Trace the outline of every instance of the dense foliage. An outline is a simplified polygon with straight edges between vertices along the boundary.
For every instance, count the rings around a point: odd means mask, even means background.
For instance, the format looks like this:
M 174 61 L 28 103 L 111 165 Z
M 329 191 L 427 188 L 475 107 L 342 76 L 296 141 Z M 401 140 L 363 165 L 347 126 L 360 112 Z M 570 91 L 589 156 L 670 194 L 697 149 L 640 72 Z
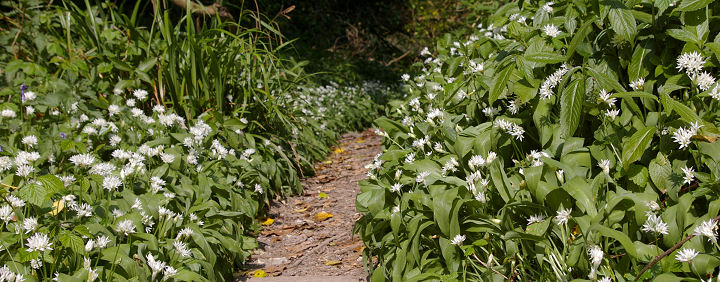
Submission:
M 364 257 L 378 256 L 372 280 L 410 281 L 436 279 L 566 281 L 570 280 L 619 281 L 654 279 L 661 281 L 697 281 L 719 275 L 720 249 L 717 243 L 717 223 L 719 210 L 720 144 L 718 136 L 720 90 L 714 74 L 720 63 L 720 40 L 717 14 L 720 10 L 717 2 L 702 0 L 658 1 L 565 1 L 518 1 L 501 7 L 475 31 L 458 36 L 449 35 L 437 43 L 437 53 L 423 52 L 427 58 L 416 76 L 404 75 L 409 95 L 406 100 L 392 102 L 392 116 L 375 120 L 384 137 L 385 151 L 377 157 L 357 199 L 358 210 L 366 213 L 355 227 L 367 246 Z
M 159 12 L 151 27 L 136 26 L 135 15 L 118 14 L 110 4 L 79 8 L 68 1 L 53 5 L 36 1 L 2 2 L 8 10 L 0 37 L 6 43 L 0 51 L 0 134 L 0 274 L 0 281 L 27 281 L 56 279 L 60 281 L 159 280 L 219 281 L 228 278 L 258 245 L 252 236 L 267 211 L 269 200 L 301 191 L 299 176 L 312 172 L 312 164 L 325 156 L 340 132 L 362 128 L 378 116 L 378 101 L 395 89 L 372 81 L 353 85 L 319 85 L 307 79 L 302 63 L 279 58 L 271 31 L 239 27 L 207 18 L 202 26 L 189 15 L 175 25 Z

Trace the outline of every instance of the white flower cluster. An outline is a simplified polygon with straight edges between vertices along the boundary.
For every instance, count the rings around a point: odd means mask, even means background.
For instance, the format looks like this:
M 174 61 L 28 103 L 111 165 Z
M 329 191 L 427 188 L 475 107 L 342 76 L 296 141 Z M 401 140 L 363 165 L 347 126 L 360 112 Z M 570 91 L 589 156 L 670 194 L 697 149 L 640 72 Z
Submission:
M 522 127 L 513 122 L 510 122 L 503 119 L 499 119 L 494 121 L 494 126 L 499 128 L 505 131 L 512 136 L 517 140 L 522 141 L 524 137 L 523 135 L 525 131 Z
M 541 99 L 548 99 L 554 95 L 553 89 L 561 82 L 562 78 L 569 70 L 569 66 L 566 64 L 562 64 L 561 67 L 552 74 L 548 76 L 541 86 L 539 92 Z

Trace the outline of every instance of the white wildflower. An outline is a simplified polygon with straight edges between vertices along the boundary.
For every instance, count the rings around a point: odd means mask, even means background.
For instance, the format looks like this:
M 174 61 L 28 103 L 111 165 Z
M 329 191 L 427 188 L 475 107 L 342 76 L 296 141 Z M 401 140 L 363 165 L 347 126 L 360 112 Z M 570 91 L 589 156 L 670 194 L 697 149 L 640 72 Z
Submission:
M 691 262 L 699 253 L 699 252 L 691 248 L 684 248 L 678 252 L 675 259 L 681 262 Z
M 37 251 L 54 250 L 50 247 L 53 245 L 47 235 L 43 233 L 35 233 L 32 237 L 28 238 L 26 246 L 28 247 L 27 251 L 30 252 Z
M 451 240 L 451 244 L 459 246 L 463 244 L 463 243 L 466 239 L 466 237 L 467 236 L 458 234 Z

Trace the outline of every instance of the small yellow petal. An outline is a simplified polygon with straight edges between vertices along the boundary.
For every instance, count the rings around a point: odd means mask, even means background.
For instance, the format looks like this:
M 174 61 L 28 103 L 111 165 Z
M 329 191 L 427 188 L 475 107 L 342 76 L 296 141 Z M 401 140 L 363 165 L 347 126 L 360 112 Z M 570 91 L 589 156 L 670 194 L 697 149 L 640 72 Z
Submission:
M 258 270 L 253 273 L 253 277 L 258 278 L 267 277 L 267 273 L 265 271 L 261 270 Z
M 323 221 L 329 218 L 333 217 L 334 216 L 330 213 L 324 212 L 320 212 L 316 214 L 315 213 L 314 219 L 318 221 Z
M 272 225 L 274 223 L 274 219 L 268 217 L 265 221 L 261 223 L 261 225 L 266 226 Z

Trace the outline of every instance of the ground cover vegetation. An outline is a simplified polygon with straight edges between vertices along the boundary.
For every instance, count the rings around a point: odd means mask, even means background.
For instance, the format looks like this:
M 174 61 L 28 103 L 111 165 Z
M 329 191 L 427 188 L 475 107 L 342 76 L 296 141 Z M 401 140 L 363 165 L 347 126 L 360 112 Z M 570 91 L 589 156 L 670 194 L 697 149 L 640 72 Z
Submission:
M 390 116 L 374 121 L 384 139 L 385 149 L 370 166 L 369 179 L 361 182 L 362 193 L 356 199 L 358 210 L 365 213 L 354 228 L 366 244 L 365 255 L 374 281 L 460 280 L 565 281 L 627 281 L 653 279 L 657 281 L 707 281 L 719 276 L 720 250 L 717 239 L 719 209 L 718 184 L 720 153 L 718 122 L 720 91 L 716 78 L 720 55 L 719 2 L 701 0 L 654 1 L 517 1 L 500 7 L 468 33 L 449 34 L 421 52 L 425 59 L 413 75 L 404 75 L 408 97 L 391 102 Z
M 194 15 L 188 10 L 177 16 L 166 1 L 156 1 L 158 6 L 143 15 L 140 1 L 134 2 L 130 13 L 124 13 L 111 1 L 2 1 L 0 65 L 0 220 L 0 281 L 56 280 L 61 281 L 153 281 L 166 280 L 217 281 L 227 279 L 258 245 L 253 235 L 267 211 L 269 200 L 302 191 L 298 177 L 312 173 L 312 164 L 324 158 L 341 132 L 363 128 L 376 117 L 380 108 L 375 102 L 394 89 L 374 81 L 351 84 L 318 84 L 302 68 L 306 63 L 279 56 L 290 45 L 278 43 L 279 34 L 257 14 L 235 14 L 236 22 Z M 254 22 L 249 28 L 241 24 L 249 18 Z

